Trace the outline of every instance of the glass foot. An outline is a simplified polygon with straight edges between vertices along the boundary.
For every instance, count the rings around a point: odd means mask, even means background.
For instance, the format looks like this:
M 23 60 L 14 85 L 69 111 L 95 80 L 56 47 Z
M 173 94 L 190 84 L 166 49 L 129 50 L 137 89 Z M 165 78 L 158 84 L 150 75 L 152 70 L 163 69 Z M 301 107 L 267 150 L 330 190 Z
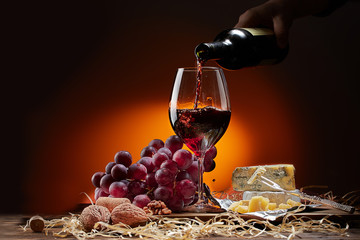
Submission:
M 184 207 L 183 210 L 185 212 L 189 212 L 206 213 L 219 213 L 227 211 L 217 206 L 204 202 L 199 202 L 192 205 Z

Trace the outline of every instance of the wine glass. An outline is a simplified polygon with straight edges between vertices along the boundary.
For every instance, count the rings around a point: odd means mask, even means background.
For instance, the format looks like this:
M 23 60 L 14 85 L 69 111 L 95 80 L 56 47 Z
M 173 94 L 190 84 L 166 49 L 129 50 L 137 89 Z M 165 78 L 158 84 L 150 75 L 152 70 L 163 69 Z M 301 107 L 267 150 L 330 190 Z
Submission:
M 198 162 L 198 201 L 195 205 L 195 212 L 206 212 L 207 206 L 207 199 L 204 193 L 203 177 L 205 153 L 224 135 L 229 123 L 231 114 L 229 97 L 227 85 L 222 69 L 215 67 L 201 67 L 203 68 L 178 68 L 175 79 L 172 91 L 169 108 L 169 116 L 172 127 L 177 136 L 179 136 L 185 144 L 194 154 Z

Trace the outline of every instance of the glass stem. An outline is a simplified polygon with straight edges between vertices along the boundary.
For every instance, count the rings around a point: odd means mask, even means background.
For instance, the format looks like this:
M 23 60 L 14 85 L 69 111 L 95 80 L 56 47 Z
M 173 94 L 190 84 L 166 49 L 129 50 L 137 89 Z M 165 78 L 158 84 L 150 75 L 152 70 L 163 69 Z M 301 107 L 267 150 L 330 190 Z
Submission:
M 204 166 L 205 150 L 203 153 L 202 151 L 199 157 L 197 157 L 198 161 L 198 203 L 205 203 L 206 197 L 205 199 L 204 191 L 203 176 L 204 170 Z

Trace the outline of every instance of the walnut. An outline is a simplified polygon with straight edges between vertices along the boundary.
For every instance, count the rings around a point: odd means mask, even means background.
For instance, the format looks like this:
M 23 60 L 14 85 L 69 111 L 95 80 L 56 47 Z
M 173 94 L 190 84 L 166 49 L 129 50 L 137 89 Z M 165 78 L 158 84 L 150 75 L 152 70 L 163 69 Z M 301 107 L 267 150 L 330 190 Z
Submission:
M 148 205 L 143 208 L 146 213 L 153 215 L 167 215 L 172 213 L 172 211 L 168 208 L 167 207 L 165 203 L 161 201 L 157 200 L 152 200 Z
M 111 216 L 112 224 L 116 224 L 121 223 L 126 224 L 132 227 L 134 227 L 142 224 L 148 221 L 148 217 L 145 211 L 142 209 L 130 203 L 123 203 L 113 209 Z
M 96 223 L 101 221 L 102 222 L 108 223 L 110 219 L 110 212 L 106 207 L 102 206 L 94 205 L 90 205 L 83 210 L 80 216 L 80 220 L 84 227 L 85 231 L 91 231 Z
M 110 212 L 111 213 L 115 207 L 123 203 L 131 203 L 131 201 L 127 198 L 119 198 L 105 197 L 101 197 L 97 199 L 96 204 L 97 205 L 106 207 Z

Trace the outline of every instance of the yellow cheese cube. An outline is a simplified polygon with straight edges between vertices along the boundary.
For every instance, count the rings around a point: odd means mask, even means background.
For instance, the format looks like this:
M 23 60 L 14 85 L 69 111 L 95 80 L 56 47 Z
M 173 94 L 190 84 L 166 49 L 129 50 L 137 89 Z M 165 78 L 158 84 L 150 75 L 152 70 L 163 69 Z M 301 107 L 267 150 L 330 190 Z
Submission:
M 249 206 L 249 204 L 250 200 L 241 200 L 240 203 L 240 205 L 245 206 Z
M 235 210 L 236 212 L 243 213 L 247 213 L 249 208 L 248 206 L 246 206 L 240 205 L 236 207 Z
M 251 212 L 261 211 L 265 211 L 267 206 L 269 203 L 269 199 L 261 196 L 256 196 L 251 199 L 249 203 L 249 207 L 248 211 Z
M 299 206 L 302 204 L 299 202 L 297 202 L 290 199 L 288 199 L 287 202 L 287 204 L 291 206 L 292 207 Z
M 242 200 L 240 201 L 234 202 L 230 205 L 228 209 L 233 211 L 241 213 L 245 213 L 248 212 L 249 200 Z
M 271 202 L 267 205 L 267 209 L 265 210 L 275 210 L 277 206 L 277 204 L 275 203 L 271 203 Z
M 291 208 L 291 205 L 282 203 L 278 205 L 280 206 L 277 208 L 282 209 L 287 209 Z
M 228 210 L 236 211 L 234 210 L 240 205 L 240 201 L 236 202 L 234 202 L 229 206 Z

